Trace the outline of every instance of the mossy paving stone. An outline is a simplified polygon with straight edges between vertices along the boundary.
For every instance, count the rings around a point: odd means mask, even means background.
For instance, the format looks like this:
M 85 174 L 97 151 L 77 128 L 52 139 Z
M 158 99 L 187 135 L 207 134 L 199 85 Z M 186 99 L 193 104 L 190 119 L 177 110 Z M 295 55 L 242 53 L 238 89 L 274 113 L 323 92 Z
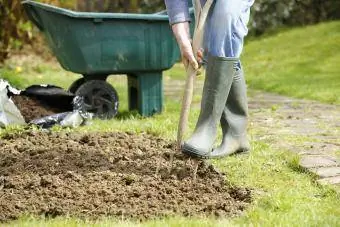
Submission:
M 25 214 L 52 216 L 69 215 L 78 217 L 95 218 L 102 216 L 113 216 L 121 218 L 134 218 L 142 220 L 150 218 L 172 215 L 193 216 L 232 216 L 239 215 L 251 201 L 250 189 L 241 188 L 229 188 L 224 176 L 217 171 L 210 165 L 204 162 L 200 162 L 196 179 L 193 183 L 193 162 L 176 152 L 171 174 L 169 174 L 170 154 L 175 151 L 175 143 L 164 140 L 147 134 L 137 135 L 126 133 L 98 133 L 88 134 L 44 132 L 31 131 L 20 134 L 6 134 L 0 141 L 0 221 L 6 221 L 16 219 Z M 161 164 L 157 176 L 155 173 L 158 163 Z

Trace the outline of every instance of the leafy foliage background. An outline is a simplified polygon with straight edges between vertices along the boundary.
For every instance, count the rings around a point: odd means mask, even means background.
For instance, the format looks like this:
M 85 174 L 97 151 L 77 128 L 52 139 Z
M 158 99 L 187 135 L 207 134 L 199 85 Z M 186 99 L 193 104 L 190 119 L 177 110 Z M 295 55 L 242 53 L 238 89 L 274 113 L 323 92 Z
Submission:
M 258 35 L 278 27 L 285 26 L 298 26 L 311 24 L 315 24 L 323 21 L 340 19 L 340 0 L 255 0 L 255 3 L 252 9 L 252 13 L 251 22 L 249 26 L 252 35 L 253 34 Z

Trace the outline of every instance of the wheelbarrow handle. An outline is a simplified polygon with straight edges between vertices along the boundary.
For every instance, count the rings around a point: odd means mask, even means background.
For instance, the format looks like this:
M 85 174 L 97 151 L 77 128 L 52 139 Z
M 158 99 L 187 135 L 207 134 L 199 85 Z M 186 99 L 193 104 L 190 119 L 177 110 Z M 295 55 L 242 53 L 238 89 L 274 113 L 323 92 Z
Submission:
M 44 29 L 43 24 L 42 24 L 40 15 L 38 14 L 35 8 L 31 5 L 30 6 L 27 2 L 26 5 L 24 2 L 25 6 L 25 11 L 29 19 L 37 26 L 39 30 L 44 31 Z

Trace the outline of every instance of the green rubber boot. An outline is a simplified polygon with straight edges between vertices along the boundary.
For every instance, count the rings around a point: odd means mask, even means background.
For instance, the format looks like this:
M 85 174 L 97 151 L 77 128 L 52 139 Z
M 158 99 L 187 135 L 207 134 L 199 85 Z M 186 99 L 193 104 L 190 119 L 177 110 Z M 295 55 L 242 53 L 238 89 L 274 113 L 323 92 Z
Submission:
M 206 76 L 203 89 L 200 114 L 193 134 L 190 139 L 183 144 L 182 149 L 182 153 L 199 158 L 209 158 L 216 136 L 217 130 L 217 126 L 221 118 L 224 107 L 233 81 L 234 75 L 236 72 L 238 62 L 238 58 L 213 57 L 209 55 L 208 60 L 208 64 L 206 72 Z
M 222 127 L 223 137 L 221 145 L 219 146 L 211 152 L 210 157 L 213 158 L 217 158 L 227 156 L 236 153 L 242 152 L 249 151 L 250 145 L 247 136 L 246 129 L 247 127 L 248 113 L 247 94 L 246 85 L 242 69 L 240 69 L 235 73 L 234 78 L 229 94 L 220 122 Z

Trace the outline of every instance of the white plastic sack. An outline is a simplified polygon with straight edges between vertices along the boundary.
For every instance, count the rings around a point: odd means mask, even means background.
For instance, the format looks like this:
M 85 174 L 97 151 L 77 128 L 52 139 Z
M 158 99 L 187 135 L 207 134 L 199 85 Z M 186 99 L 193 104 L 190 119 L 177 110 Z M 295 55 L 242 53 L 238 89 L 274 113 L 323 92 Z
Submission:
M 66 127 L 70 127 L 75 128 L 81 126 L 85 120 L 78 111 L 74 111 L 74 112 L 69 113 L 60 123 L 61 126 Z
M 21 92 L 11 87 L 6 81 L 2 80 L 0 80 L 0 127 L 5 127 L 9 125 L 22 125 L 26 124 L 24 119 L 19 110 L 8 96 L 8 92 L 15 93 L 19 93 Z
M 93 118 L 93 114 L 88 112 L 84 111 L 84 98 L 79 96 L 75 96 L 72 103 L 73 105 L 73 112 L 70 112 L 60 123 L 61 126 L 66 127 L 70 127 L 75 128 L 84 125 L 88 124 L 89 121 Z

